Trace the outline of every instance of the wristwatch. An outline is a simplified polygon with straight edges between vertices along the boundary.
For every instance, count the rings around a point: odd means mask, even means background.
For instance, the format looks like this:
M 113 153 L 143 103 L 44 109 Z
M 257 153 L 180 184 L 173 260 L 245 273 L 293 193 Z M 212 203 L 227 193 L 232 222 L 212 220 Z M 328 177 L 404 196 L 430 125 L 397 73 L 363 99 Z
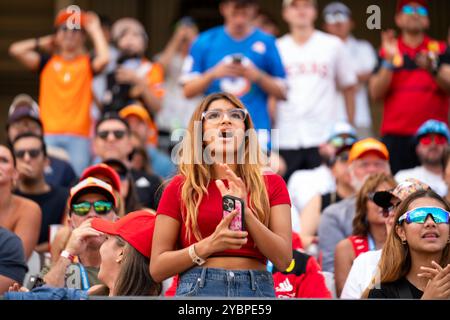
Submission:
M 194 263 L 200 266 L 204 264 L 206 261 L 197 255 L 195 251 L 195 246 L 193 243 L 189 248 L 189 255 Z
M 74 263 L 75 258 L 76 257 L 69 252 L 70 251 L 64 250 L 63 250 L 60 255 L 60 256 L 70 260 L 71 263 Z

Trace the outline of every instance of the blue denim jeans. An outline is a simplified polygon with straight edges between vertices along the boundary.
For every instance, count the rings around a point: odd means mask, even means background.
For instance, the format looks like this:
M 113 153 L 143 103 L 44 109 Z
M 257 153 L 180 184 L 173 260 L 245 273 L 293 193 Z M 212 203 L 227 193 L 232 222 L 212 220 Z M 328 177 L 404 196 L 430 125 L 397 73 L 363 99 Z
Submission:
M 227 270 L 223 269 L 195 267 L 180 275 L 177 289 L 176 296 L 187 297 L 232 297 L 275 298 L 274 284 L 272 274 L 266 271 L 248 270 Z
M 69 159 L 71 164 L 75 171 L 79 177 L 83 171 L 90 163 L 91 156 L 90 143 L 90 139 L 85 137 L 70 135 L 45 135 L 45 141 L 47 145 L 63 149 L 68 153 Z

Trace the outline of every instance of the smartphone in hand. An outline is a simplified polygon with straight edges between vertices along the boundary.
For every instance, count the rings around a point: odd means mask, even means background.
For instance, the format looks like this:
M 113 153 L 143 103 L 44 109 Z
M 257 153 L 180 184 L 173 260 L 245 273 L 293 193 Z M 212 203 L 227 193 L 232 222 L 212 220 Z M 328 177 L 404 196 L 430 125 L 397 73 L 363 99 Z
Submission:
M 233 219 L 229 226 L 230 230 L 237 231 L 245 231 L 244 222 L 244 203 L 242 199 L 227 195 L 222 198 L 223 215 L 223 219 L 224 218 L 229 215 L 232 211 L 237 210 L 237 215 Z

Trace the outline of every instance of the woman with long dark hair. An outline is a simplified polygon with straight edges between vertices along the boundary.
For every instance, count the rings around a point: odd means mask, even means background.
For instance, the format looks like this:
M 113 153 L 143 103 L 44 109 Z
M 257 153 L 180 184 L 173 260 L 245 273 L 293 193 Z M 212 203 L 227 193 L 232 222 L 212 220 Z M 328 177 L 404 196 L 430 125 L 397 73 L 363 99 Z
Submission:
M 450 253 L 449 204 L 432 190 L 415 192 L 399 204 L 395 216 L 396 226 L 390 233 L 384 246 L 379 266 L 379 275 L 375 277 L 368 289 L 364 292 L 363 297 L 382 299 L 402 298 L 407 299 L 450 299 Z

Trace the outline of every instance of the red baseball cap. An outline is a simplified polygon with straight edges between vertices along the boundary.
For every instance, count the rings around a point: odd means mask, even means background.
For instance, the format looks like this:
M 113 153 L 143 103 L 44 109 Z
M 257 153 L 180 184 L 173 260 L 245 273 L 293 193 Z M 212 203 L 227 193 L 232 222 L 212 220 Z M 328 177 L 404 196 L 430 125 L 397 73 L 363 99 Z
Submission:
M 399 13 L 404 6 L 409 4 L 411 3 L 415 3 L 419 4 L 428 9 L 429 9 L 429 4 L 427 0 L 398 0 L 397 4 L 397 8 L 396 12 Z
M 94 165 L 89 167 L 84 170 L 80 178 L 80 180 L 84 180 L 88 177 L 92 177 L 99 178 L 99 176 L 102 176 L 107 178 L 111 181 L 105 181 L 108 183 L 112 186 L 114 190 L 118 191 L 120 194 L 121 186 L 120 177 L 118 173 L 111 167 L 103 163 L 99 163 L 101 164 Z
M 104 233 L 111 235 L 119 236 L 122 238 L 142 254 L 148 258 L 151 256 L 152 241 L 155 224 L 156 216 L 145 210 L 140 210 L 138 211 L 132 212 L 114 222 L 105 220 L 100 218 L 94 218 L 91 223 L 92 228 Z

